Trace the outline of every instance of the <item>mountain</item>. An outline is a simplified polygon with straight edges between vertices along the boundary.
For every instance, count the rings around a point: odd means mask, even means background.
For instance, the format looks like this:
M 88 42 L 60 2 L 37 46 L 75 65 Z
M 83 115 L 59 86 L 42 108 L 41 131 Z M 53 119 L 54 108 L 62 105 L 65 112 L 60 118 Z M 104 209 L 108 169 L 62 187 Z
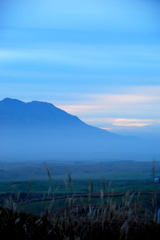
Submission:
M 25 103 L 15 99 L 6 98 L 0 102 L 0 160 L 18 160 L 16 161 L 24 160 L 84 160 L 126 159 L 131 159 L 135 158 L 137 154 L 141 155 L 145 153 L 150 154 L 142 140 L 134 137 L 124 137 L 89 125 L 80 120 L 78 117 L 71 115 L 49 103 L 36 101 Z

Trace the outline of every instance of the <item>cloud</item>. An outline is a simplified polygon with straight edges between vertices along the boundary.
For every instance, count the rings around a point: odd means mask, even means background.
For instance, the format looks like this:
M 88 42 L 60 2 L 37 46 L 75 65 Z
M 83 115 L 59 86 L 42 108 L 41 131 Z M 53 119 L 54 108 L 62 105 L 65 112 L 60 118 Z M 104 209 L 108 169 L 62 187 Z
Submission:
M 142 119 L 144 120 L 138 119 L 114 119 L 112 123 L 112 125 L 120 126 L 129 127 L 142 127 L 150 125 L 154 124 L 151 122 L 154 120 L 146 120 Z
M 141 95 L 131 94 L 98 94 L 96 95 L 97 94 L 91 96 L 95 99 L 96 102 L 100 104 L 105 105 L 109 103 L 109 105 L 122 104 L 128 104 L 143 103 L 147 103 L 157 101 L 155 100 L 159 99 L 157 95 L 156 97 L 154 96 Z
M 20 61 L 24 60 L 35 61 L 47 61 L 47 63 L 50 61 L 56 61 L 64 63 L 68 61 L 74 65 L 76 59 L 76 64 L 83 64 L 83 61 L 86 65 L 90 64 L 94 66 L 98 64 L 99 66 L 102 65 L 107 67 L 108 63 L 110 67 L 114 65 L 120 67 L 124 65 L 136 67 L 140 65 L 141 67 L 146 66 L 159 66 L 158 62 L 160 59 L 158 52 L 160 49 L 159 45 L 150 46 L 148 45 L 143 46 L 131 45 L 125 45 L 103 44 L 99 45 L 95 43 L 92 44 L 87 42 L 79 42 L 69 43 L 61 41 L 59 43 L 55 42 L 49 42 L 46 46 L 42 40 L 37 35 L 37 42 L 39 42 L 38 46 L 32 46 L 26 47 L 27 43 L 24 41 L 20 43 L 20 47 L 11 46 L 11 48 L 1 48 L 0 51 L 1 61 L 5 60 L 12 61 Z M 31 35 L 35 32 L 31 31 L 30 33 Z M 21 31 L 18 33 L 21 34 Z
M 85 121 L 91 124 L 94 124 L 98 125 L 99 124 L 100 126 L 104 125 L 104 126 L 108 125 L 108 129 L 111 125 L 113 129 L 113 126 L 130 127 L 143 127 L 151 125 L 154 125 L 156 123 L 160 123 L 160 119 L 159 121 L 156 121 L 152 119 L 132 119 L 116 118 L 87 118 L 89 119 L 85 119 Z M 106 127 L 100 127 L 105 129 Z
M 139 33 L 144 32 L 148 31 L 152 32 L 157 29 L 155 25 L 158 25 L 158 20 L 156 24 L 155 15 L 158 19 L 158 4 L 152 3 L 149 1 L 139 1 L 134 0 L 128 1 L 124 0 L 118 1 L 114 0 L 110 1 L 98 1 L 90 0 L 86 1 L 82 0 L 73 1 L 69 0 L 67 1 L 35 0 L 34 1 L 28 0 L 24 0 L 7 1 L 1 0 L 1 6 L 0 6 L 3 10 L 1 14 L 2 21 L 1 22 L 2 26 L 42 28 L 73 29 L 86 29 L 84 30 L 96 29 L 116 31 L 125 31 L 132 32 L 138 30 Z
M 155 84 L 159 84 L 160 66 L 159 68 L 160 56 L 158 53 L 160 52 L 160 47 L 156 45 L 152 46 L 144 45 L 145 46 L 127 45 L 105 44 L 96 43 L 92 44 L 83 42 L 76 42 L 72 43 L 51 41 L 50 39 L 44 43 L 40 41 L 41 37 L 37 36 L 34 37 L 37 38 L 37 46 L 32 47 L 27 45 L 28 44 L 26 40 L 22 41 L 19 38 L 19 41 L 15 43 L 15 39 L 11 39 L 8 44 L 13 46 L 0 48 L 0 81 L 4 77 L 9 77 L 16 81 L 15 78 L 28 79 L 28 81 L 32 81 L 32 79 L 38 79 L 44 81 L 53 80 L 59 88 L 60 91 L 63 85 L 70 90 L 75 87 L 74 92 L 85 91 L 91 94 L 91 89 L 97 93 L 97 88 L 105 89 L 109 85 L 137 85 L 144 84 L 142 85 Z M 34 35 L 34 31 L 29 33 Z
M 58 105 L 58 107 L 68 112 L 69 113 L 77 115 L 84 114 L 90 112 L 97 112 L 99 110 L 99 106 L 87 105 Z
M 111 94 L 80 94 L 79 96 L 75 94 L 72 99 L 68 100 L 66 95 L 66 101 L 57 101 L 56 105 L 67 112 L 77 116 L 83 121 L 91 125 L 117 133 L 124 134 L 131 134 L 138 135 L 140 132 L 144 134 L 144 131 L 148 132 L 152 132 L 159 133 L 160 125 L 160 86 L 142 86 L 124 87 L 120 87 L 108 89 L 108 92 L 114 92 Z
M 115 116 L 118 118 L 123 118 L 127 116 L 133 119 L 133 116 L 143 117 L 144 116 L 148 118 L 151 114 L 155 119 L 156 115 L 160 118 L 159 108 L 160 104 L 160 86 L 150 87 L 144 87 L 146 88 L 140 87 L 128 87 L 129 94 L 125 93 L 126 89 L 125 88 L 121 94 L 117 93 L 111 94 L 82 94 L 78 101 L 78 95 L 76 95 L 76 99 L 72 101 L 63 101 L 57 102 L 58 106 L 63 109 L 71 113 L 85 118 L 89 116 L 99 115 L 100 117 L 107 116 Z M 131 93 L 133 89 L 133 93 Z M 122 88 L 119 89 L 122 90 Z
M 86 101 L 82 100 L 82 102 L 75 102 L 71 105 L 70 103 L 65 102 L 65 105 L 61 105 L 59 101 L 58 107 L 72 114 L 73 114 L 84 117 L 91 115 L 91 116 L 96 115 L 102 116 L 105 115 L 107 116 L 116 115 L 124 116 L 136 114 L 141 115 L 143 116 L 147 105 L 149 112 L 150 110 L 154 111 L 158 101 L 160 105 L 160 97 L 150 96 L 146 96 L 126 95 L 122 95 L 110 94 L 102 95 L 104 94 L 101 95 L 91 95 L 89 100 L 86 99 Z M 153 109 L 151 107 L 155 106 Z

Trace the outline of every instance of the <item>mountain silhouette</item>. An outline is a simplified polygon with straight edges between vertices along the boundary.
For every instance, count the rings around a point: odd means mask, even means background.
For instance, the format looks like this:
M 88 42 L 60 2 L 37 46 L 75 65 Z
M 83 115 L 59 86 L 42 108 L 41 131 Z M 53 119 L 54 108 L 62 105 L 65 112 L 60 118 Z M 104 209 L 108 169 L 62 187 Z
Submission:
M 120 135 L 108 132 L 108 131 L 93 127 L 87 124 L 82 121 L 77 117 L 70 114 L 54 106 L 53 104 L 44 102 L 34 101 L 27 103 L 14 99 L 6 98 L 0 102 L 0 127 L 5 127 L 13 129 L 22 129 L 24 130 L 29 129 L 42 131 L 47 129 L 51 131 L 57 131 L 65 133 L 66 132 L 73 133 L 71 132 L 76 132 L 80 134 L 85 133 L 91 134 L 96 133 L 101 135 L 108 136 L 111 138 L 119 138 Z
M 133 137 L 124 137 L 114 133 L 88 125 L 82 121 L 77 117 L 70 114 L 54 106 L 53 104 L 44 102 L 34 101 L 26 103 L 15 99 L 5 98 L 0 103 L 0 158 L 6 160 L 18 160 L 16 161 L 28 160 L 86 160 L 126 159 L 133 159 L 138 154 L 143 154 L 146 150 L 143 143 L 140 139 Z
M 49 103 L 44 102 L 34 101 L 27 103 L 25 103 L 21 101 L 15 99 L 5 98 L 4 100 L 0 101 L 0 112 L 1 116 L 0 120 L 0 124 L 8 125 L 12 124 L 12 127 L 19 126 L 27 127 L 36 125 L 41 126 L 64 125 L 68 125 L 74 124 L 72 125 L 80 124 L 80 120 L 76 117 L 69 114 L 64 111 L 59 109 L 53 105 Z

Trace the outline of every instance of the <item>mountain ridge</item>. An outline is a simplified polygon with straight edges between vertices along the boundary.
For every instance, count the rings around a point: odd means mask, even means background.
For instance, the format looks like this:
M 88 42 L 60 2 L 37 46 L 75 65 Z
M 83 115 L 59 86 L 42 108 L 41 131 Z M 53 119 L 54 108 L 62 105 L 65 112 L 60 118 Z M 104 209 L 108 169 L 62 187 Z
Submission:
M 28 102 L 26 103 L 16 99 L 14 99 L 6 98 L 1 101 L 0 102 L 0 110 L 5 110 L 4 111 L 3 113 L 0 111 L 1 117 L 0 121 L 2 122 L 2 114 L 8 115 L 6 116 L 9 117 L 13 120 L 12 117 L 13 117 L 12 113 L 14 112 L 14 118 L 15 116 L 15 112 L 17 115 L 16 120 L 20 120 L 18 118 L 25 120 L 26 117 L 30 115 L 33 119 L 35 118 L 39 123 L 41 119 L 41 123 L 44 124 L 44 119 L 48 123 L 54 120 L 50 117 L 53 117 L 53 114 L 55 114 L 55 118 L 57 113 L 59 119 L 56 120 L 59 120 L 65 116 L 65 120 L 67 121 L 68 120 L 67 117 L 71 116 L 71 115 L 64 111 L 54 106 L 53 104 L 44 102 L 36 101 Z M 79 119 L 75 116 L 72 116 L 76 119 Z M 26 124 L 27 122 L 27 118 L 25 122 Z M 56 122 L 51 122 L 54 123 Z M 52 111 L 52 115 L 51 113 Z
M 0 102 L 0 114 L 1 116 L 0 121 L 0 125 L 2 121 L 2 114 L 1 112 L 2 106 L 9 111 L 5 111 L 5 113 L 8 117 L 12 117 L 13 108 L 14 106 L 14 116 L 16 111 L 16 114 L 18 114 L 18 118 L 20 118 L 20 120 L 24 119 L 27 121 L 23 122 L 27 127 L 27 122 L 28 118 L 25 117 L 31 114 L 30 118 L 35 119 L 36 117 L 36 123 L 41 120 L 41 124 L 39 124 L 39 126 L 45 124 L 58 124 L 58 121 L 60 121 L 60 124 L 69 124 L 67 123 L 73 124 L 76 128 L 78 123 L 86 127 L 91 127 L 105 133 L 116 136 L 121 136 L 118 134 L 112 133 L 106 130 L 105 130 L 89 125 L 78 118 L 77 116 L 70 114 L 63 110 L 50 103 L 41 101 L 38 101 L 24 102 L 16 99 L 6 98 L 1 101 Z M 18 124 L 20 124 L 19 119 L 16 118 Z M 21 106 L 21 109 L 17 108 Z M 16 119 L 11 119 L 11 120 L 15 120 Z M 6 117 L 5 120 L 6 122 Z M 15 123 L 14 121 L 13 124 Z
M 141 155 L 147 152 L 149 153 L 149 148 L 144 145 L 142 140 L 134 137 L 125 137 L 87 124 L 82 121 L 76 116 L 70 114 L 54 106 L 53 104 L 39 101 L 34 101 L 26 103 L 16 99 L 4 98 L 0 103 L 0 157 L 7 160 L 14 159 L 18 159 L 20 162 L 22 159 L 29 160 L 44 160 L 48 159 L 50 160 L 54 159 L 67 160 L 79 160 L 88 159 L 92 160 L 97 159 L 101 160 L 108 159 L 127 159 L 134 160 L 137 153 Z

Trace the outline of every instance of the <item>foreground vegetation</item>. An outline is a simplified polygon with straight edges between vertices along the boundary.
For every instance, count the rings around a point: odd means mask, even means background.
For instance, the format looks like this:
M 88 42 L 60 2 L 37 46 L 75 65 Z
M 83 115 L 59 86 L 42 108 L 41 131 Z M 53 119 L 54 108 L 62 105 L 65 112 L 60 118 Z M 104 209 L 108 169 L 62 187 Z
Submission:
M 6 202 L 4 206 L 0 208 L 0 231 L 2 235 L 4 234 L 5 238 L 12 236 L 18 239 L 57 239 L 59 240 L 64 239 L 77 240 L 81 239 L 85 240 L 92 239 L 128 239 L 159 239 L 160 230 L 160 226 L 157 222 L 156 196 L 153 197 L 150 206 L 146 206 L 139 193 L 137 196 L 134 192 L 127 192 L 117 204 L 113 196 L 106 196 L 102 190 L 99 198 L 95 205 L 92 198 L 92 194 L 88 193 L 87 203 L 83 198 L 78 199 L 75 195 L 66 197 L 66 205 L 58 207 L 53 211 L 52 208 L 55 203 L 53 198 L 48 204 L 44 212 L 36 215 L 29 213 L 23 212 L 13 200 L 12 198 Z
M 160 226 L 157 220 L 158 217 L 157 212 L 160 206 L 160 185 L 154 183 L 150 173 L 145 172 L 150 177 L 146 178 L 140 176 L 136 178 L 133 172 L 130 176 L 127 172 L 125 177 L 121 179 L 121 174 L 115 173 L 114 178 L 112 173 L 112 180 L 103 178 L 97 179 L 97 175 L 94 175 L 94 179 L 90 179 L 91 175 L 88 175 L 88 179 L 84 177 L 79 178 L 78 174 L 72 178 L 69 172 L 64 179 L 56 178 L 52 179 L 51 173 L 48 167 L 46 167 L 49 180 L 42 179 L 33 181 L 20 180 L 0 181 L 0 230 L 2 237 L 4 233 L 5 238 L 27 239 L 59 239 L 73 240 L 104 239 L 136 239 L 134 240 L 143 239 L 159 239 L 160 233 Z
M 25 239 L 23 240 L 34 239 L 76 239 L 82 239 L 86 240 L 91 239 L 136 239 L 134 240 L 143 239 L 159 239 L 160 226 L 150 219 L 146 219 L 147 222 L 140 221 L 137 219 L 131 219 L 132 212 L 128 211 L 128 215 L 121 212 L 115 215 L 115 209 L 111 208 L 106 218 L 105 209 L 99 214 L 88 214 L 87 216 L 83 216 L 82 213 L 76 210 L 77 215 L 76 213 L 73 217 L 72 207 L 67 214 L 65 211 L 63 214 L 57 214 L 50 216 L 46 214 L 39 216 L 23 213 L 19 213 L 12 210 L 0 208 L 0 231 L 2 236 L 5 236 L 5 239 L 12 237 L 18 240 Z

